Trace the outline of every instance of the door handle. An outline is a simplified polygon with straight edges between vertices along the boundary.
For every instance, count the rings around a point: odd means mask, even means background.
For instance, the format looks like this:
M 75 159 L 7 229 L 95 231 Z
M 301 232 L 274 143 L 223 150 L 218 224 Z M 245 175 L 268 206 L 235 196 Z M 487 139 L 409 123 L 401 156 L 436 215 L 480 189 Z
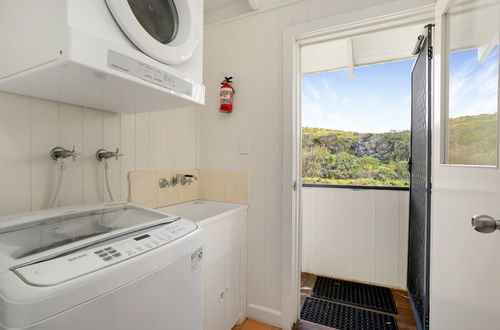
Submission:
M 490 216 L 486 215 L 474 215 L 471 222 L 473 228 L 477 231 L 483 233 L 492 233 L 496 231 L 496 230 L 500 230 L 500 219 L 496 219 Z

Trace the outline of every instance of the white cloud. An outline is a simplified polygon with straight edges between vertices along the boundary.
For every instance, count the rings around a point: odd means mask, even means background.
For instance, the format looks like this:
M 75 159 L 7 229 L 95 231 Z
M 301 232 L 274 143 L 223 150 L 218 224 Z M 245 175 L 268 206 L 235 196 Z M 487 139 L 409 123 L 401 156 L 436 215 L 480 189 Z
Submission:
M 450 117 L 456 117 L 489 113 L 489 114 L 497 112 L 498 102 L 498 54 L 483 62 L 477 63 L 476 58 L 471 58 L 466 62 L 461 64 L 460 68 L 456 68 L 451 67 L 449 99 L 450 105 Z

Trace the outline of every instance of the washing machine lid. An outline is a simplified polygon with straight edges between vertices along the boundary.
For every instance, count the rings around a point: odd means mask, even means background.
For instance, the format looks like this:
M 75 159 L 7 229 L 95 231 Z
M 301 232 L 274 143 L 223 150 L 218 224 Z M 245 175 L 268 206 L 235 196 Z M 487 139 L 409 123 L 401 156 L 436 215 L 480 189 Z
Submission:
M 188 60 L 193 54 L 200 41 L 202 30 L 201 24 L 194 16 L 194 0 L 106 0 L 107 5 L 115 19 L 123 31 L 134 44 L 146 54 L 155 59 L 166 64 L 179 64 Z
M 136 232 L 140 230 L 161 224 L 170 223 L 180 219 L 176 217 L 168 216 L 162 213 L 125 203 L 73 209 L 65 209 L 53 211 L 49 210 L 17 217 L 9 217 L 0 219 L 0 263 L 7 269 L 56 255 L 64 254 L 70 251 L 95 244 L 100 241 L 107 240 L 131 232 Z

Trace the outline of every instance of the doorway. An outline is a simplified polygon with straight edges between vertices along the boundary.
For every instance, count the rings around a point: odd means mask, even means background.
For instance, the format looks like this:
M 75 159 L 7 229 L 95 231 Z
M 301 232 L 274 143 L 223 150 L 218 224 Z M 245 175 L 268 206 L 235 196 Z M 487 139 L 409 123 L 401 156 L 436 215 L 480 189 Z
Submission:
M 355 36 L 364 36 L 371 33 L 380 35 L 387 31 L 396 31 L 401 28 L 406 28 L 410 25 L 418 26 L 419 33 L 406 34 L 410 45 L 405 57 L 408 58 L 415 45 L 414 41 L 415 36 L 421 32 L 423 26 L 427 24 L 432 16 L 432 11 L 427 9 L 418 10 L 407 16 L 408 12 L 403 15 L 404 17 L 392 18 L 389 26 L 386 19 L 381 19 L 381 21 L 376 23 L 372 22 L 369 26 L 363 24 L 358 29 L 352 28 L 347 32 L 345 26 L 340 33 L 333 33 L 328 36 L 322 35 L 318 40 L 318 37 L 311 38 L 311 36 L 302 39 L 292 38 L 294 40 L 291 48 L 293 56 L 290 60 L 295 73 L 300 72 L 301 64 L 300 66 L 301 47 L 330 40 L 342 40 L 349 45 L 349 41 L 345 42 L 346 37 L 351 39 Z M 292 188 L 295 188 L 297 193 L 292 193 L 292 197 L 289 205 L 285 199 L 284 207 L 291 211 L 293 217 L 298 217 L 301 213 L 303 208 L 301 200 L 304 198 L 304 189 L 301 184 L 301 178 L 302 170 L 300 162 L 300 148 L 301 144 L 300 137 L 301 121 L 299 113 L 295 112 L 292 121 L 295 133 L 292 134 L 289 141 L 292 141 L 293 148 L 292 159 L 295 159 L 291 168 L 292 177 L 296 183 L 292 184 Z M 298 271 L 296 276 L 289 280 L 284 280 L 285 288 L 288 282 L 295 290 L 290 293 L 291 302 L 296 299 L 293 305 L 294 312 L 290 313 L 292 322 L 298 318 L 300 311 L 300 302 L 299 298 L 294 296 L 299 290 L 301 263 L 302 258 L 300 254 L 301 250 L 298 243 L 302 241 L 303 232 L 300 223 L 293 222 L 291 227 L 284 226 L 284 234 L 289 236 L 284 238 L 285 247 L 290 241 L 290 236 L 295 243 L 290 253 L 292 256 L 290 264 L 292 268 Z M 300 91 L 301 81 L 297 74 L 293 75 L 285 72 L 285 79 L 289 79 L 292 83 L 292 90 Z M 387 38 L 381 37 L 379 39 L 381 43 L 394 41 L 394 38 Z M 300 96 L 297 97 L 292 108 L 301 102 Z M 284 189 L 288 189 L 289 186 L 284 182 Z M 288 292 L 284 291 L 284 300 Z M 298 31 L 290 31 L 291 35 Z M 283 301 L 285 305 L 290 302 Z M 422 16 L 417 15 L 418 11 Z M 377 61 L 366 64 L 373 64 Z M 285 91 L 285 101 L 287 96 Z M 399 58 L 395 57 L 392 61 Z M 285 267 L 287 266 L 285 258 Z

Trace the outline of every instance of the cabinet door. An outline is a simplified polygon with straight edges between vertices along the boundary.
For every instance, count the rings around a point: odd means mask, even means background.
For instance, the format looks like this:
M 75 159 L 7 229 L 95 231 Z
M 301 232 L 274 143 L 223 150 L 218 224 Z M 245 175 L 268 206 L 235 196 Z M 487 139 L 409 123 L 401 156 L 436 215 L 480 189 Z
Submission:
M 225 296 L 225 275 L 224 258 L 221 258 L 205 269 L 204 296 L 204 330 L 219 330 L 224 329 L 225 325 L 225 302 L 224 304 Z
M 225 330 L 231 330 L 234 325 L 235 325 L 240 317 L 240 313 L 242 305 L 241 298 L 241 281 L 240 283 L 241 271 L 240 265 L 241 257 L 241 248 L 236 248 L 225 256 L 225 299 L 226 297 L 225 306 Z

